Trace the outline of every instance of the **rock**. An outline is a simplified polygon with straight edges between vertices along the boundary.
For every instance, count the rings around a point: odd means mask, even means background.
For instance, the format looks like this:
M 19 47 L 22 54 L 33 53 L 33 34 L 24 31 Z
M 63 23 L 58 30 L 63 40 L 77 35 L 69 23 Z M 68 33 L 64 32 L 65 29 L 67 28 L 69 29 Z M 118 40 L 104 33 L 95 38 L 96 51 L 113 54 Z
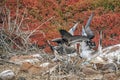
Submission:
M 82 71 L 85 75 L 89 75 L 98 74 L 99 72 L 91 68 L 86 68 L 86 67 L 82 69 Z
M 20 70 L 21 71 L 28 72 L 28 69 L 33 66 L 32 64 L 28 62 L 25 62 L 21 65 Z
M 91 75 L 85 75 L 87 76 L 83 79 L 86 80 L 102 80 L 103 76 L 102 74 L 95 74 Z
M 20 70 L 20 71 L 29 72 L 27 73 L 34 74 L 38 74 L 40 71 L 41 67 L 34 65 L 28 62 L 25 62 L 21 65 Z
M 96 66 L 97 70 L 103 69 L 102 68 L 104 64 L 100 63 L 95 63 L 97 64 L 93 64 Z
M 40 74 L 43 70 L 41 67 L 33 65 L 32 67 L 28 69 L 28 73 L 33 74 Z
M 113 63 L 107 63 L 109 64 L 105 64 L 102 66 L 102 70 L 105 72 L 115 72 L 117 69 L 117 65 Z
M 39 55 L 41 54 L 33 54 L 31 55 L 26 55 L 14 56 L 10 58 L 10 62 L 21 65 L 26 62 L 33 63 L 33 64 L 40 61 L 40 59 L 41 59 L 43 58 Z
M 15 76 L 15 73 L 11 70 L 6 70 L 0 73 L 0 79 L 3 80 L 14 80 Z
M 40 64 L 40 67 L 47 67 L 51 64 L 49 62 L 45 62 L 45 63 Z
M 70 74 L 65 78 L 68 80 L 78 80 L 79 78 L 80 77 L 74 74 Z
M 98 57 L 95 58 L 90 61 L 90 63 L 95 64 L 99 63 L 102 64 L 106 63 L 104 59 L 98 56 Z
M 0 61 L 0 65 L 3 65 L 5 63 L 1 62 Z
M 43 73 L 47 71 L 51 71 L 49 70 L 55 66 L 57 65 L 55 63 L 47 62 L 42 63 L 39 65 L 33 64 L 29 62 L 25 62 L 21 65 L 20 70 L 20 71 L 29 72 L 27 73 L 34 74 L 38 74 Z
M 117 75 L 116 77 L 115 73 L 107 73 L 109 74 L 104 74 L 103 79 L 104 80 L 117 80 Z
M 20 77 L 16 80 L 26 80 L 24 77 Z

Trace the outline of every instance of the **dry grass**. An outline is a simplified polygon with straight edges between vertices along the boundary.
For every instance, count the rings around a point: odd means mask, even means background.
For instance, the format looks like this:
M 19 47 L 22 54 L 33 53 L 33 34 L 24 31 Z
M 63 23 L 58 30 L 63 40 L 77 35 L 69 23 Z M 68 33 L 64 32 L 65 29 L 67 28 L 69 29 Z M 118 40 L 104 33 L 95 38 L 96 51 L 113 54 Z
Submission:
M 44 58 L 39 62 L 34 64 L 35 65 L 41 65 L 39 64 L 43 63 L 47 61 L 48 62 L 52 62 L 52 64 L 52 66 L 49 66 L 44 69 L 40 69 L 40 73 L 34 74 L 30 72 L 25 71 L 21 71 L 20 69 L 21 67 L 22 66 L 9 63 L 3 62 L 0 61 L 0 72 L 2 72 L 2 71 L 10 69 L 14 71 L 16 75 L 16 79 L 14 80 L 16 80 L 20 77 L 24 77 L 27 80 L 96 80 L 94 79 L 101 80 L 105 80 L 102 78 L 106 78 L 103 76 L 108 74 L 109 77 L 109 73 L 111 73 L 115 75 L 111 76 L 113 80 L 119 80 L 120 72 L 120 68 L 118 68 L 118 71 L 114 70 L 114 65 L 111 71 L 111 67 L 109 65 L 104 71 L 103 66 L 103 64 L 100 65 L 96 64 L 96 67 L 98 68 L 93 68 L 95 67 L 91 64 L 83 65 L 81 65 L 82 59 L 77 59 L 79 58 L 73 59 L 72 58 L 72 62 L 61 61 L 53 62 L 52 61 L 53 57 L 53 55 L 49 55 L 45 54 L 41 56 Z M 75 61 L 77 60 L 77 61 L 75 64 L 74 61 Z M 117 66 L 119 66 L 118 64 Z

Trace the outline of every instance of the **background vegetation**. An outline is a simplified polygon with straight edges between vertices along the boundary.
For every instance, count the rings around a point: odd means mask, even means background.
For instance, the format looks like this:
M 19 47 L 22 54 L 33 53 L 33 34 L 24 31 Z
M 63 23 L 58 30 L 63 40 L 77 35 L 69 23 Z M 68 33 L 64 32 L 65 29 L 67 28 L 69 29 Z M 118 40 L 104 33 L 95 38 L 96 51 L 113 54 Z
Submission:
M 98 44 L 99 35 L 99 31 L 103 29 L 103 47 L 105 47 L 111 45 L 120 43 L 120 0 L 0 0 L 0 18 L 1 42 L 1 46 L 4 45 L 8 46 L 3 48 L 8 49 L 10 50 L 8 51 L 19 49 L 23 50 L 28 48 L 30 44 L 31 45 L 38 45 L 38 47 L 42 48 L 47 45 L 46 44 L 45 40 L 50 40 L 52 39 L 60 36 L 58 30 L 62 28 L 67 30 L 71 28 L 75 23 L 75 22 L 79 22 L 80 23 L 75 34 L 80 34 L 82 25 L 84 25 L 93 11 L 95 15 L 93 19 L 91 24 L 91 28 L 94 32 L 95 33 L 95 37 L 94 41 Z M 47 46 L 44 50 L 49 51 L 48 47 Z

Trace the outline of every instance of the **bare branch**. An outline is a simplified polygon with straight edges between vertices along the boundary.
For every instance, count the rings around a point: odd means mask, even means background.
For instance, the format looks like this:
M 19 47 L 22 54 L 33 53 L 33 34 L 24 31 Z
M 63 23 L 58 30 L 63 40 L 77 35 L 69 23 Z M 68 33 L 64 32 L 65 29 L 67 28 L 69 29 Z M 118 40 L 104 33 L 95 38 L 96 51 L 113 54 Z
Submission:
M 55 17 L 56 16 L 54 16 L 50 18 L 46 21 L 40 25 L 31 32 L 26 39 L 28 39 L 33 33 L 37 31 L 37 29 L 38 29 L 43 25 L 47 23 L 49 21 Z

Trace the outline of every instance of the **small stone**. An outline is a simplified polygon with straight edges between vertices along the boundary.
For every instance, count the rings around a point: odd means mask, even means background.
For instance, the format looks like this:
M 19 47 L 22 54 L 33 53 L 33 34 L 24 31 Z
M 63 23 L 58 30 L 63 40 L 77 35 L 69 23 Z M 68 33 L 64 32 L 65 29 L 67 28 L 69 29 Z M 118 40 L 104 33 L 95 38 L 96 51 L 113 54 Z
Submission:
M 37 66 L 32 66 L 32 67 L 28 69 L 28 73 L 33 74 L 40 74 L 41 70 L 42 71 L 41 67 Z
M 15 76 L 15 73 L 11 70 L 6 70 L 0 73 L 0 79 L 3 80 L 14 80 Z
M 28 62 L 26 62 L 22 64 L 20 68 L 20 71 L 29 72 L 27 73 L 34 74 L 39 74 L 41 69 L 41 67 L 34 65 Z
M 106 64 L 104 64 L 102 68 L 103 71 L 106 72 L 115 72 L 117 70 L 116 67 L 117 69 L 116 64 L 110 63 Z
M 102 74 L 95 74 L 91 75 L 86 75 L 85 80 L 102 80 L 103 76 Z
M 20 77 L 16 80 L 26 80 L 25 77 Z
M 103 80 L 116 80 L 117 79 L 117 75 L 116 77 L 115 73 L 107 73 L 109 74 L 105 74 L 103 77 Z
M 21 56 L 14 56 L 10 58 L 10 62 L 16 63 L 15 64 L 18 64 L 21 65 L 26 62 L 32 63 L 33 64 L 40 61 L 39 59 L 41 59 L 39 55 L 36 54 L 36 55 L 21 55 Z M 39 59 L 38 58 L 39 58 Z
M 0 65 L 3 65 L 5 63 L 1 62 L 0 61 Z
M 28 72 L 28 69 L 33 66 L 32 64 L 28 62 L 25 62 L 21 65 L 20 70 L 23 71 Z
M 98 70 L 102 69 L 102 68 L 104 64 L 99 63 L 95 64 L 95 65 Z
M 43 63 L 39 66 L 42 67 L 47 67 L 51 64 L 48 62 L 44 62 L 46 63 Z
M 83 68 L 82 71 L 84 74 L 89 75 L 98 74 L 99 72 L 91 68 Z

